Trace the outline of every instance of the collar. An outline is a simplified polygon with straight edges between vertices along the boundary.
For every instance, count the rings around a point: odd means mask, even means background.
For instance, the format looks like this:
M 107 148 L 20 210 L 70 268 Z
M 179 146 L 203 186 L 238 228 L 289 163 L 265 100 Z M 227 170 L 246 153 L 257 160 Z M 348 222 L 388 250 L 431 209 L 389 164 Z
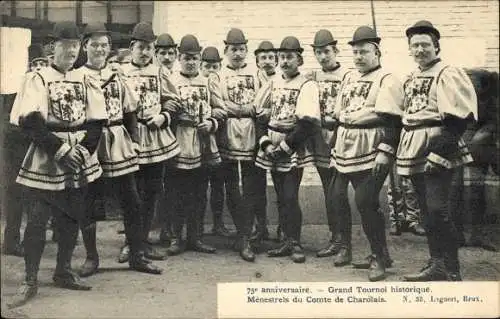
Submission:
M 200 73 L 192 74 L 192 75 L 184 73 L 182 71 L 180 72 L 181 76 L 188 78 L 194 78 L 198 76 L 199 74 Z
M 232 66 L 229 64 L 226 65 L 227 67 L 228 68 L 235 71 L 241 69 L 245 68 L 247 65 L 246 63 L 244 64 L 239 68 L 237 69 Z
M 363 73 L 362 72 L 362 76 L 368 75 L 369 74 L 381 68 L 381 65 L 380 64 L 375 67 Z
M 62 74 L 65 74 L 73 69 L 73 67 L 72 67 L 65 71 L 61 70 L 58 66 L 53 63 L 52 65 L 51 63 L 51 67 L 58 72 Z
M 97 71 L 101 71 L 106 68 L 107 64 L 108 63 L 104 63 L 104 65 L 100 68 L 95 67 L 89 64 L 85 64 L 85 67 L 89 68 L 89 69 Z
M 421 71 L 429 69 L 436 64 L 440 62 L 441 62 L 441 58 L 437 57 L 437 58 L 428 63 L 426 66 L 422 67 L 419 66 L 419 68 Z
M 137 64 L 133 61 L 132 60 L 130 61 L 131 65 L 132 65 L 137 68 L 143 68 L 151 64 L 152 62 L 152 60 L 150 61 L 145 65 L 141 66 Z
M 300 73 L 298 70 L 297 73 L 292 76 L 288 78 L 285 78 L 283 73 L 282 75 L 282 78 L 285 80 L 289 81 L 294 79 L 295 78 L 300 75 Z
M 331 69 L 326 69 L 322 68 L 323 72 L 331 72 L 335 71 L 341 67 L 339 66 L 341 66 L 339 62 L 337 62 L 335 66 Z

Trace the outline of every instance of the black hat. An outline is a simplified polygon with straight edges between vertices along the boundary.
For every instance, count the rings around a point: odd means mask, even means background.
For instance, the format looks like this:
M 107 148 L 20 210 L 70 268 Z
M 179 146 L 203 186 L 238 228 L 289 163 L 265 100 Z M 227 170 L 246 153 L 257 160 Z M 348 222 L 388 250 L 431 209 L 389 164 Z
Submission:
M 305 50 L 300 46 L 300 44 L 299 40 L 296 37 L 292 36 L 288 36 L 283 39 L 279 48 L 278 47 L 278 51 L 293 51 L 301 53 Z
M 377 36 L 377 34 L 375 30 L 368 26 L 362 26 L 357 28 L 353 36 L 352 41 L 347 42 L 349 45 L 353 45 L 358 43 L 367 42 L 375 42 L 373 43 L 379 44 L 381 40 L 381 38 Z
M 261 52 L 274 52 L 277 50 L 273 47 L 275 46 L 269 41 L 262 41 L 254 52 L 255 56 L 256 55 Z
M 177 47 L 177 45 L 174 41 L 171 35 L 167 33 L 166 33 L 159 35 L 155 43 L 155 48 L 173 48 Z
M 28 49 L 29 61 L 32 62 L 39 60 L 43 60 L 47 61 L 48 60 L 44 53 L 42 46 L 37 44 L 32 44 L 34 45 L 30 45 Z
M 204 49 L 202 53 L 201 60 L 206 62 L 213 63 L 220 62 L 222 61 L 222 57 L 221 59 L 218 51 L 217 48 L 213 47 L 214 46 L 209 46 Z
M 417 22 L 411 27 L 406 30 L 406 35 L 409 39 L 412 35 L 417 34 L 433 34 L 437 37 L 438 41 L 440 38 L 440 33 L 432 24 L 432 23 L 426 20 L 422 20 Z
M 249 41 L 246 40 L 242 30 L 241 30 L 237 28 L 232 28 L 228 33 L 225 41 L 223 42 L 227 45 L 232 45 L 245 44 Z
M 96 24 L 91 24 L 87 25 L 84 32 L 83 33 L 83 39 L 85 39 L 91 36 L 92 35 L 96 35 L 98 34 L 110 36 L 110 32 L 108 31 L 107 30 L 104 24 L 100 23 L 94 23 Z
M 151 24 L 143 22 L 138 22 L 135 26 L 132 32 L 131 37 L 132 40 L 138 40 L 148 42 L 153 42 L 156 38 L 153 31 L 152 26 Z
M 330 31 L 323 29 L 316 32 L 313 43 L 313 44 L 310 45 L 314 48 L 319 47 L 324 47 L 328 45 L 336 45 L 338 41 L 334 39 Z
M 195 54 L 200 53 L 202 49 L 196 37 L 190 34 L 183 36 L 180 42 L 179 47 L 178 49 L 180 53 Z
M 55 23 L 52 33 L 51 32 L 47 37 L 53 40 L 80 40 L 80 34 L 79 30 L 77 26 L 74 22 L 70 21 L 61 21 L 63 22 L 59 22 Z

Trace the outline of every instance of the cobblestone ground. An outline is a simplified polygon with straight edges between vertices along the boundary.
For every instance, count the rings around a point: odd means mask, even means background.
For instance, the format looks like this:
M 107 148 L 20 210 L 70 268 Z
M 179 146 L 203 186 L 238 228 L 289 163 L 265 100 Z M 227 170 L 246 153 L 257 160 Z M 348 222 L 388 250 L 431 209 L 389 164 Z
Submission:
M 206 241 L 218 248 L 217 254 L 211 255 L 189 252 L 156 263 L 166 269 L 162 276 L 140 274 L 127 270 L 126 266 L 115 261 L 120 246 L 123 241 L 123 235 L 117 235 L 116 231 L 123 226 L 117 221 L 109 221 L 98 224 L 98 246 L 101 257 L 101 272 L 86 281 L 93 286 L 93 291 L 85 292 L 62 290 L 52 286 L 51 276 L 55 265 L 56 245 L 48 240 L 43 258 L 39 277 L 41 284 L 38 297 L 23 307 L 7 311 L 5 305 L 23 279 L 24 262 L 21 258 L 10 256 L 1 256 L 2 300 L 2 317 L 15 318 L 215 318 L 217 306 L 216 286 L 218 282 L 311 281 L 367 281 L 366 271 L 349 268 L 334 268 L 330 258 L 319 259 L 314 256 L 315 250 L 325 244 L 329 236 L 327 227 L 310 225 L 303 227 L 303 241 L 308 259 L 305 264 L 294 264 L 287 258 L 271 259 L 260 253 L 255 263 L 244 262 L 228 248 L 230 240 L 205 235 Z M 418 270 L 428 258 L 425 238 L 406 233 L 399 237 L 389 237 L 389 247 L 395 263 L 386 281 L 400 281 L 403 274 Z M 499 281 L 500 277 L 500 254 L 489 252 L 476 248 L 462 248 L 460 252 L 463 279 L 472 281 L 485 280 Z M 353 226 L 354 259 L 363 258 L 368 252 L 368 244 L 359 226 Z M 83 263 L 85 252 L 80 240 L 73 262 L 74 267 Z M 499 228 L 490 229 L 498 242 Z M 268 241 L 268 246 L 277 245 Z

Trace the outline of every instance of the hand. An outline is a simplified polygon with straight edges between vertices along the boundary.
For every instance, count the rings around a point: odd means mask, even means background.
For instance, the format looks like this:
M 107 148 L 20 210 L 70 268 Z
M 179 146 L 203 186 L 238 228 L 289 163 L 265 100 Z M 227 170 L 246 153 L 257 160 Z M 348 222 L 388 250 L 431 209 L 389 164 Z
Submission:
M 204 121 L 199 124 L 198 124 L 197 128 L 199 133 L 206 135 L 210 133 L 210 132 L 213 127 L 213 123 L 209 120 L 204 120 Z
M 338 121 L 336 119 L 329 115 L 325 115 L 323 119 L 323 123 L 322 124 L 323 128 L 325 128 L 329 130 L 333 130 Z
M 274 160 L 276 160 L 288 154 L 280 147 L 278 146 L 273 149 L 273 150 L 269 155 L 270 158 Z
M 212 116 L 217 119 L 221 120 L 225 120 L 226 119 L 228 114 L 227 113 L 224 109 L 220 108 L 213 108 L 212 111 Z
M 76 173 L 76 172 L 80 171 L 84 163 L 84 158 L 81 152 L 79 152 L 76 148 L 72 147 L 68 153 L 61 159 L 63 164 L 70 168 L 72 171 Z
M 146 125 L 151 129 L 155 129 L 161 127 L 164 123 L 166 119 L 164 118 L 166 117 L 161 114 L 157 114 L 148 119 Z
M 266 156 L 270 157 L 270 156 L 273 152 L 275 148 L 276 147 L 271 144 L 270 144 L 265 147 L 264 152 Z
M 392 161 L 392 160 L 389 154 L 380 151 L 376 156 L 375 161 L 375 166 L 372 171 L 373 175 L 378 175 L 389 170 L 389 167 Z
M 442 170 L 443 168 L 440 166 L 434 163 L 427 161 L 425 164 L 424 168 L 424 172 L 430 174 L 436 173 Z

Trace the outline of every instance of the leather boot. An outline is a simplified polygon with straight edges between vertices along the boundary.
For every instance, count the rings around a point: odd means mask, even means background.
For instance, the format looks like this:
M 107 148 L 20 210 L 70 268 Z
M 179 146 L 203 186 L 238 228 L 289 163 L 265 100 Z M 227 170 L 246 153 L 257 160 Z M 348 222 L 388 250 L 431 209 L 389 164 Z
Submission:
M 243 236 L 242 239 L 242 250 L 240 251 L 240 255 L 242 259 L 249 262 L 253 262 L 255 259 L 255 254 L 252 250 L 252 248 L 248 236 Z
M 99 258 L 97 250 L 96 241 L 96 225 L 95 223 L 81 230 L 83 240 L 87 253 L 86 259 L 84 263 L 77 272 L 81 277 L 87 277 L 92 275 L 96 273 L 98 269 L 99 265 Z
M 173 233 L 169 224 L 168 226 L 166 226 L 161 229 L 159 238 L 161 246 L 162 245 L 169 246 L 171 243 L 173 236 L 174 238 Z
M 386 278 L 385 265 L 385 259 L 383 256 L 371 255 L 371 258 L 369 270 L 369 280 L 373 282 L 382 280 Z
M 25 304 L 36 296 L 38 291 L 38 283 L 36 282 L 25 282 L 27 281 L 23 282 L 21 286 L 13 297 L 11 301 L 6 305 L 10 309 L 18 307 L 25 305 Z
M 415 235 L 420 236 L 424 236 L 426 235 L 426 231 L 425 230 L 420 224 L 421 223 L 412 223 L 414 224 L 410 224 L 407 230 Z
M 283 243 L 279 248 L 274 249 L 267 251 L 268 257 L 283 257 L 292 255 L 293 251 L 293 247 L 291 241 L 287 239 Z
M 179 255 L 183 251 L 181 241 L 179 237 L 173 237 L 170 245 L 167 249 L 167 254 L 171 256 Z
M 52 279 L 57 287 L 72 290 L 77 290 L 86 291 L 91 290 L 92 287 L 88 285 L 80 279 L 80 278 L 76 273 L 72 273 L 68 272 L 60 275 L 55 273 Z
M 341 267 L 350 264 L 352 261 L 352 249 L 350 245 L 345 245 L 340 248 L 339 252 L 335 255 L 334 262 L 334 266 L 337 267 Z
M 216 253 L 216 248 L 204 243 L 200 240 L 198 238 L 198 240 L 190 242 L 189 241 L 185 249 L 189 250 L 204 253 L 212 254 Z
M 358 262 L 353 262 L 352 264 L 354 268 L 359 269 L 370 269 L 372 261 L 374 255 L 369 255 L 362 260 Z M 384 268 L 391 268 L 393 262 L 390 258 L 387 252 L 387 256 L 380 256 L 382 261 L 384 262 Z
M 427 265 L 422 268 L 419 273 L 407 275 L 403 276 L 405 281 L 414 282 L 437 281 L 444 281 L 448 280 L 448 275 L 447 275 L 443 259 L 431 258 Z
M 391 222 L 389 234 L 393 236 L 401 236 L 402 232 L 401 222 L 394 222 L 392 224 Z
M 333 235 L 328 245 L 324 248 L 320 250 L 316 253 L 316 256 L 320 258 L 333 256 L 337 254 L 340 251 L 341 245 L 340 241 L 334 236 Z
M 292 244 L 292 252 L 290 257 L 293 262 L 296 263 L 304 263 L 306 259 L 303 249 L 299 242 L 295 241 L 293 241 Z
M 215 235 L 223 237 L 231 237 L 232 235 L 230 231 L 225 227 L 222 216 L 222 212 L 213 212 L 213 221 L 212 234 Z
M 129 260 L 129 265 L 132 270 L 139 272 L 151 274 L 158 274 L 156 275 L 162 274 L 163 270 L 160 268 L 150 263 L 144 258 L 144 254 L 141 252 L 136 252 L 131 255 L 131 257 Z
M 120 248 L 120 252 L 119 255 L 117 259 L 118 263 L 124 263 L 128 262 L 129 258 L 129 254 L 130 248 L 128 244 L 126 243 Z
M 144 253 L 144 257 L 148 259 L 153 260 L 161 261 L 167 259 L 167 257 L 166 253 L 158 250 L 154 248 L 151 244 L 147 243 L 145 244 Z

